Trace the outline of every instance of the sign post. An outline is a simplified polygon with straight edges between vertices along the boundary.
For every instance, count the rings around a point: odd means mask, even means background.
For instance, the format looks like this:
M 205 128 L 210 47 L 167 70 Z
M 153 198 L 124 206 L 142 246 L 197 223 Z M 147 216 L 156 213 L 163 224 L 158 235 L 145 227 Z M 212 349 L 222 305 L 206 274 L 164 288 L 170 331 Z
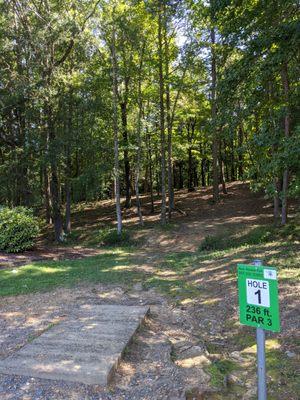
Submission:
M 258 400 L 267 400 L 267 395 L 266 374 L 266 370 L 265 347 L 265 333 L 264 329 L 257 327 L 256 330 L 257 352 L 257 365 L 258 395 Z M 254 260 L 253 265 L 259 267 L 263 266 L 261 260 Z
M 255 260 L 252 265 L 238 264 L 238 279 L 239 297 L 240 319 L 241 324 L 256 327 L 257 353 L 258 396 L 258 400 L 267 400 L 266 371 L 265 348 L 265 330 L 270 330 L 276 332 L 280 332 L 278 293 L 277 272 L 275 268 L 262 266 L 261 260 Z

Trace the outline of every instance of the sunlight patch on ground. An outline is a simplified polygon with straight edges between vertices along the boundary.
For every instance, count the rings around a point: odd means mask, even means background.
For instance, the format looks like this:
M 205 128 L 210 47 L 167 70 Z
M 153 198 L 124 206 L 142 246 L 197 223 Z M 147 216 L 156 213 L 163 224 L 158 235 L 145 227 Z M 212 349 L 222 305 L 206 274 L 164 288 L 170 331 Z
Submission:
M 180 360 L 176 360 L 175 364 L 183 368 L 191 368 L 196 366 L 201 367 L 203 367 L 210 364 L 211 363 L 206 356 L 202 355 L 198 356 L 196 356 Z
M 280 348 L 281 346 L 278 340 L 279 339 L 267 339 L 266 342 L 266 351 L 275 350 L 281 349 Z M 243 349 L 241 353 L 250 354 L 256 354 L 257 348 L 255 343 L 254 345 L 247 347 L 244 349 Z

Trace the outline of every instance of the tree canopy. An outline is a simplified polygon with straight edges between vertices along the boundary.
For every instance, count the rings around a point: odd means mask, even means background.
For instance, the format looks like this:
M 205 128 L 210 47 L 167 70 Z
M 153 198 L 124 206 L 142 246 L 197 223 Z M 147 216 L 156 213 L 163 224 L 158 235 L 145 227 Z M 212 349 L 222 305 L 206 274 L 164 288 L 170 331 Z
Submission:
M 1 0 L 0 8 L 0 204 L 7 206 L 28 206 L 45 214 L 46 221 L 53 224 L 56 241 L 62 241 L 71 230 L 71 207 L 74 203 L 112 197 L 116 199 L 118 231 L 122 231 L 122 208 L 135 206 L 142 225 L 141 193 L 150 193 L 153 204 L 155 194 L 161 197 L 161 223 L 167 223 L 176 209 L 176 191 L 185 188 L 192 192 L 198 186 L 213 185 L 213 199 L 218 202 L 220 190 L 226 193 L 226 183 L 235 180 L 250 180 L 253 190 L 263 189 L 274 202 L 274 220 L 286 224 L 288 213 L 288 199 L 300 195 L 299 54 L 299 13 L 296 1 L 184 0 L 105 0 L 63 1 Z

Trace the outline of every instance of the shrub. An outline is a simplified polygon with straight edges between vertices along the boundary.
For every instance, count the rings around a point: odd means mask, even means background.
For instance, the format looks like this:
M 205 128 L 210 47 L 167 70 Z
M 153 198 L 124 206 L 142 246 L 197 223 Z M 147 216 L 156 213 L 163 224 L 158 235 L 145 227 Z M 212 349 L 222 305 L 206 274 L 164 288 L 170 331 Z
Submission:
M 0 207 L 0 251 L 4 251 L 10 253 L 18 253 L 33 247 L 35 239 L 39 233 L 39 227 L 38 220 L 33 215 L 32 210 L 22 207 L 18 207 L 11 209 L 7 207 Z
M 131 244 L 130 237 L 129 233 L 125 230 L 123 229 L 121 234 L 119 235 L 116 228 L 104 228 L 99 232 L 98 239 L 101 244 L 111 246 L 123 244 Z

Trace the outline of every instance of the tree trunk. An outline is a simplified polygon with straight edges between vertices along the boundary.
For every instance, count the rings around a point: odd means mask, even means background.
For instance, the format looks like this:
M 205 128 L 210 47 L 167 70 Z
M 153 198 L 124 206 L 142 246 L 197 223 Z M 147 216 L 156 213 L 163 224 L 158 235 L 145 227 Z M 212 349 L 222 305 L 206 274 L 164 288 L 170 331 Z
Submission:
M 160 131 L 161 153 L 161 222 L 164 226 L 166 222 L 166 153 L 165 126 L 165 119 L 164 96 L 164 85 L 163 62 L 162 34 L 162 0 L 159 1 L 158 18 L 158 45 L 159 67 L 159 81 L 160 115 Z
M 70 235 L 71 231 L 71 178 L 72 168 L 71 147 L 73 130 L 72 121 L 73 112 L 72 93 L 72 89 L 69 94 L 69 106 L 67 122 L 67 135 L 68 135 L 66 143 L 66 158 L 65 181 L 65 199 L 66 203 L 65 214 L 65 232 Z
M 45 164 L 43 167 L 43 184 L 45 210 L 45 216 L 46 222 L 47 224 L 51 224 L 53 223 L 51 213 L 52 206 L 51 201 L 51 194 L 49 177 L 47 164 L 46 166 Z
M 136 170 L 135 188 L 136 196 L 137 213 L 139 218 L 140 225 L 143 225 L 143 218 L 142 214 L 140 197 L 139 192 L 139 180 L 140 170 L 141 154 L 142 140 L 141 142 L 142 126 L 142 109 L 143 107 L 142 90 L 141 86 L 142 82 L 143 56 L 144 56 L 144 44 L 143 46 L 140 57 L 139 73 L 138 88 L 138 122 L 137 137 L 138 147 L 137 151 Z
M 149 132 L 147 132 L 147 144 L 148 150 L 147 154 L 148 160 L 149 170 L 150 188 L 150 193 L 151 209 L 151 213 L 154 213 L 154 205 L 153 186 L 153 172 L 152 159 L 152 155 L 151 140 Z
M 194 191 L 193 180 L 193 163 L 192 150 L 190 146 L 189 145 L 188 154 L 188 191 L 190 192 Z
M 49 148 L 50 152 L 50 173 L 51 177 L 50 186 L 51 201 L 52 207 L 52 218 L 54 226 L 55 240 L 56 242 L 60 242 L 64 241 L 63 226 L 61 211 L 61 206 L 60 191 L 58 173 L 58 162 L 57 158 L 58 152 L 56 140 L 56 136 L 53 122 L 53 118 L 51 108 L 49 103 L 46 108 L 46 112 L 48 125 Z
M 59 186 L 58 173 L 57 162 L 56 157 L 52 156 L 50 164 L 51 172 L 51 180 L 50 187 L 51 191 L 52 211 L 52 218 L 54 226 L 55 234 L 55 241 L 60 242 L 64 240 L 63 230 L 63 226 L 61 212 L 60 190 Z M 50 140 L 54 140 L 53 136 Z
M 202 157 L 201 162 L 201 183 L 202 187 L 206 187 L 206 159 L 203 159 Z
M 119 165 L 119 140 L 118 135 L 119 131 L 118 126 L 118 96 L 117 65 L 117 61 L 115 44 L 116 38 L 115 26 L 113 25 L 112 37 L 111 52 L 112 64 L 113 86 L 113 121 L 114 143 L 114 181 L 115 201 L 116 205 L 117 225 L 117 232 L 120 236 L 122 232 L 122 216 L 121 209 L 120 188 Z
M 179 170 L 179 189 L 183 189 L 184 185 L 183 174 L 183 163 L 181 159 L 178 164 Z
M 166 99 L 166 109 L 167 131 L 167 137 L 168 159 L 167 163 L 168 165 L 168 215 L 169 219 L 171 218 L 172 210 L 176 209 L 175 208 L 174 191 L 173 183 L 172 152 L 172 129 L 171 106 L 170 94 L 169 71 L 169 48 L 167 32 L 168 32 L 167 19 L 167 15 L 166 2 L 164 2 L 164 38 L 165 60 L 165 77 Z
M 280 218 L 280 197 L 279 195 L 281 191 L 280 182 L 278 178 L 274 178 L 274 187 L 275 191 L 274 196 L 274 222 L 277 226 L 277 224 Z
M 243 162 L 244 164 L 243 155 L 243 148 L 242 150 L 243 142 L 243 129 L 242 122 L 241 122 L 238 129 L 238 145 L 239 149 L 238 154 L 238 179 L 241 180 L 243 179 L 244 170 L 243 169 Z
M 125 208 L 130 208 L 131 206 L 131 196 L 130 167 L 129 156 L 128 147 L 129 143 L 128 139 L 127 108 L 127 99 L 120 104 L 121 109 L 122 129 L 123 138 L 124 154 L 124 162 L 125 184 L 125 189 L 126 193 Z
M 71 190 L 69 182 L 68 184 L 67 182 L 65 190 L 66 200 L 66 206 L 65 225 L 65 232 L 68 234 L 72 233 L 71 232 Z
M 213 149 L 212 153 L 213 157 L 213 198 L 214 202 L 219 202 L 219 181 L 218 154 L 219 144 L 217 126 L 217 121 L 216 92 L 216 81 L 217 77 L 216 66 L 215 43 L 215 28 L 213 27 L 210 34 L 211 38 L 211 77 L 212 81 L 211 86 L 211 112 L 213 135 Z
M 222 190 L 223 194 L 227 194 L 227 191 L 224 176 L 224 163 L 223 159 L 221 143 L 220 142 L 219 151 L 219 165 L 220 177 L 220 181 L 222 186 Z
M 234 151 L 234 140 L 232 139 L 230 143 L 231 148 L 230 151 L 230 163 L 231 177 L 231 181 L 235 181 L 236 179 L 236 167 Z
M 285 138 L 288 139 L 290 136 L 290 118 L 289 95 L 289 89 L 288 66 L 286 62 L 282 65 L 281 76 L 284 91 L 284 95 L 286 106 L 285 106 L 284 129 Z M 282 205 L 281 222 L 283 226 L 287 223 L 288 209 L 288 201 L 287 196 L 288 198 L 289 176 L 289 171 L 288 166 L 286 166 L 283 174 L 282 191 Z
M 222 186 L 222 190 L 223 194 L 227 194 L 226 184 L 225 184 L 223 168 L 224 164 L 222 160 L 222 158 L 220 155 L 219 167 L 220 165 L 219 171 L 220 169 L 220 179 Z
M 71 165 L 72 167 L 70 149 L 67 149 L 66 171 L 65 184 L 66 209 L 65 210 L 65 232 L 69 234 L 70 232 L 71 234 Z

